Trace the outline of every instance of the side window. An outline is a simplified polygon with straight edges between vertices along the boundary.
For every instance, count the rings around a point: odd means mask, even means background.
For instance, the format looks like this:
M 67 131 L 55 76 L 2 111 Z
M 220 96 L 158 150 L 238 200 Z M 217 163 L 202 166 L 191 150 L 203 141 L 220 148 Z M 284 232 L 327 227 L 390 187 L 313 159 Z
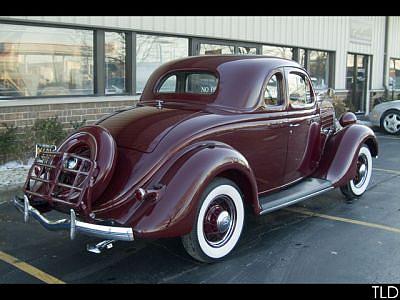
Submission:
M 311 104 L 314 100 L 311 92 L 311 88 L 310 83 L 307 77 L 300 73 L 290 72 L 288 78 L 288 82 L 289 98 L 290 104 L 294 107 L 303 107 L 307 104 Z
M 282 75 L 279 73 L 275 73 L 277 74 L 272 75 L 267 84 L 264 93 L 264 102 L 266 106 L 279 106 L 283 104 L 283 100 L 281 90 L 282 92 Z
M 176 75 L 171 75 L 164 81 L 158 91 L 160 93 L 175 93 L 176 91 L 176 83 L 177 79 Z

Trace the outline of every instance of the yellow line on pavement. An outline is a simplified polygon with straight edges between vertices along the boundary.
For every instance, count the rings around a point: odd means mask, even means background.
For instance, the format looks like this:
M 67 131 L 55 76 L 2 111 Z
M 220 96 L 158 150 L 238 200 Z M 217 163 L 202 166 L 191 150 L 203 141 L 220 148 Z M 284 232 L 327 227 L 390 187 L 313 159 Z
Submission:
M 400 175 L 400 171 L 398 170 L 383 169 L 379 168 L 373 168 L 373 170 L 381 171 L 391 173 Z
M 0 252 L 0 260 L 10 264 L 26 273 L 27 273 L 36 278 L 46 283 L 51 284 L 64 284 L 66 283 L 62 281 L 26 263 L 12 256 L 1 251 Z
M 375 228 L 384 230 L 397 233 L 400 233 L 400 228 L 397 228 L 383 225 L 379 224 L 366 222 L 357 220 L 339 217 L 328 215 L 317 213 L 305 209 L 299 208 L 285 208 L 284 210 L 305 215 L 318 217 L 331 220 L 343 222 L 360 225 Z
M 380 139 L 381 138 L 395 140 L 400 140 L 400 138 L 399 138 L 388 136 L 377 135 L 377 138 Z

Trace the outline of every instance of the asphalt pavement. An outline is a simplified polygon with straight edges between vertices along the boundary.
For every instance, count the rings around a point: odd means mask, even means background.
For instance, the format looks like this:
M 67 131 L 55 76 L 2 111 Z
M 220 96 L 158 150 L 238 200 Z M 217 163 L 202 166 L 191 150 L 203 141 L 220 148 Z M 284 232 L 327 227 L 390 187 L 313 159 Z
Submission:
M 117 242 L 113 248 L 100 254 L 86 252 L 86 244 L 98 240 L 78 235 L 75 241 L 70 241 L 67 232 L 48 232 L 33 220 L 28 224 L 23 223 L 22 216 L 9 202 L 15 191 L 10 191 L 0 194 L 0 283 L 395 283 L 400 281 L 400 167 L 400 138 L 377 132 L 380 149 L 379 158 L 373 160 L 373 175 L 368 189 L 362 198 L 348 203 L 337 189 L 288 208 L 259 217 L 246 218 L 246 226 L 238 246 L 224 262 L 213 264 L 195 262 L 184 250 L 179 238 L 148 241 Z

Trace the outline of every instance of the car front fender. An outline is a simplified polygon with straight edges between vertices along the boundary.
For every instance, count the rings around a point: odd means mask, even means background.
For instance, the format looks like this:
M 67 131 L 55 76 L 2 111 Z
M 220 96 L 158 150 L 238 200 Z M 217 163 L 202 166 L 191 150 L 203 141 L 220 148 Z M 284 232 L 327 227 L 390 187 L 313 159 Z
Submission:
M 260 209 L 257 199 L 257 189 L 254 175 L 245 157 L 233 148 L 225 144 L 217 142 L 202 142 L 174 159 L 160 168 L 156 175 L 152 179 L 148 186 L 160 186 L 160 191 L 156 200 L 140 207 L 133 215 L 129 222 L 134 230 L 134 234 L 139 237 L 153 238 L 172 237 L 181 236 L 190 232 L 194 223 L 203 191 L 212 180 L 222 174 L 236 174 L 231 179 L 236 182 L 241 189 L 245 200 L 250 202 L 256 211 Z
M 376 137 L 373 131 L 367 126 L 356 124 L 347 126 L 337 132 L 328 139 L 325 149 L 320 161 L 318 168 L 313 176 L 331 181 L 334 187 L 339 187 L 344 185 L 356 176 L 356 164 L 360 147 L 364 144 L 367 145 L 373 157 L 377 157 L 378 153 L 378 145 Z

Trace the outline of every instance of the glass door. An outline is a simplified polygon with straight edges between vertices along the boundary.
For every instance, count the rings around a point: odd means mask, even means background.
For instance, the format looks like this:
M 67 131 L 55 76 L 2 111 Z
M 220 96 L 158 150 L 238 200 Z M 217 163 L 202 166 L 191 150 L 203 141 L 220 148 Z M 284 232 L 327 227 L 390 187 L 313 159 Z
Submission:
M 348 54 L 347 58 L 346 81 L 346 88 L 349 92 L 348 99 L 348 103 L 349 110 L 358 113 L 365 113 L 366 109 L 367 90 L 368 74 L 368 70 L 369 56 L 365 55 L 357 54 Z

